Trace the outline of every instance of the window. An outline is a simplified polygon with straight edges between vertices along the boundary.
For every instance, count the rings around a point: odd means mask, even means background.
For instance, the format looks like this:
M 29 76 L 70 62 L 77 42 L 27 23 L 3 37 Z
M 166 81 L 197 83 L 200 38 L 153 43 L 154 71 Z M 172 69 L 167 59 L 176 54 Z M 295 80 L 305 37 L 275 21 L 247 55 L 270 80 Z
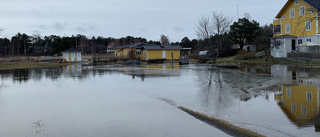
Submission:
M 281 46 L 281 42 L 282 43 L 280 40 L 276 40 L 275 43 L 276 48 L 277 47 Z
M 286 24 L 285 27 L 285 33 L 290 33 L 290 24 Z
M 295 0 L 295 5 L 298 5 L 299 4 L 299 0 Z
M 291 105 L 291 111 L 292 113 L 296 113 L 296 105 L 297 104 L 293 103 Z
M 311 42 L 311 39 L 307 39 L 307 42 Z M 308 83 L 308 82 L 307 81 L 307 83 Z
M 290 18 L 294 18 L 295 16 L 295 10 L 294 9 L 290 9 Z
M 300 13 L 299 11 L 300 15 L 300 16 L 304 16 L 305 14 L 305 6 L 301 6 L 299 9 Z
M 275 26 L 274 27 L 274 34 L 281 34 L 281 25 L 277 25 Z
M 314 9 L 312 9 L 310 10 L 311 14 L 314 14 Z
M 301 106 L 301 115 L 306 116 L 307 116 L 307 107 L 305 106 Z
M 308 102 L 312 102 L 312 93 L 311 92 L 307 92 L 306 95 L 306 101 Z
M 302 39 L 298 39 L 298 44 L 302 44 Z
M 287 88 L 286 91 L 286 93 L 287 97 L 291 97 L 291 88 Z
M 136 51 L 136 55 L 142 55 L 142 51 Z
M 306 31 L 310 31 L 311 29 L 311 21 L 306 21 L 305 24 L 305 29 Z
M 285 19 L 285 15 L 283 15 L 282 18 Z

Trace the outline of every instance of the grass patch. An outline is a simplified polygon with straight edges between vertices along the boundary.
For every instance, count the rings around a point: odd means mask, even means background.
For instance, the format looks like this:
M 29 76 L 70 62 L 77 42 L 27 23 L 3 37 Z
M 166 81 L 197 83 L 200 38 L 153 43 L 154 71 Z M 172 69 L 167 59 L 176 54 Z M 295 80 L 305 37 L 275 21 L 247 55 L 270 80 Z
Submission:
M 250 137 L 264 137 L 264 136 L 255 132 L 233 125 L 226 121 L 212 117 L 209 116 L 189 109 L 181 106 L 179 107 L 178 108 L 197 118 L 198 119 L 216 127 L 225 132 L 233 136 Z
M 283 60 L 278 60 L 274 58 L 270 57 L 266 63 L 265 58 L 259 58 L 249 59 L 243 60 L 237 59 L 234 57 L 226 57 L 224 58 L 219 58 L 215 61 L 218 63 L 236 63 L 253 64 L 270 64 L 268 65 L 277 64 L 285 64 L 302 65 L 320 65 L 320 62 L 305 62 L 299 61 Z
M 66 63 L 58 63 L 42 62 L 28 62 L 26 63 L 10 63 L 0 64 L 0 70 L 18 69 L 21 68 L 32 68 L 49 67 L 62 66 L 69 65 L 77 63 L 78 62 Z

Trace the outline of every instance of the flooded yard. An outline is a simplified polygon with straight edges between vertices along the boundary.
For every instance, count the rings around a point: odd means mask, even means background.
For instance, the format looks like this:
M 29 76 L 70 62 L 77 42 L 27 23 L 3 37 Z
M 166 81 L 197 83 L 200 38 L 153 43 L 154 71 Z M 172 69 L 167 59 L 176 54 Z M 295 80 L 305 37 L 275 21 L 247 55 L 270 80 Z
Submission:
M 319 96 L 320 78 L 320 68 L 302 67 L 282 65 L 264 66 L 245 66 L 217 67 L 210 65 L 201 65 L 157 64 L 132 67 L 98 66 L 86 66 L 76 65 L 64 67 L 41 69 L 24 69 L 0 71 L 1 78 L 0 89 L 0 136 L 46 136 L 50 137 L 63 136 L 146 136 L 209 136 L 230 136 L 230 135 L 191 116 L 178 108 L 180 106 L 214 117 L 225 120 L 235 125 L 248 129 L 266 136 L 320 136 Z

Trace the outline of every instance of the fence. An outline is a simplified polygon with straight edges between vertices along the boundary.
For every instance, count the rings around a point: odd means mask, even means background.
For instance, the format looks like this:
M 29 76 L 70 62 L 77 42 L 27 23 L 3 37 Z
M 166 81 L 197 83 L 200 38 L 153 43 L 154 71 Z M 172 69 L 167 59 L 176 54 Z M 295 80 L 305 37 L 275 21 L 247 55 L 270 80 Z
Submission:
M 320 53 L 306 53 L 300 52 L 302 53 L 287 53 L 287 59 L 297 61 L 320 61 Z

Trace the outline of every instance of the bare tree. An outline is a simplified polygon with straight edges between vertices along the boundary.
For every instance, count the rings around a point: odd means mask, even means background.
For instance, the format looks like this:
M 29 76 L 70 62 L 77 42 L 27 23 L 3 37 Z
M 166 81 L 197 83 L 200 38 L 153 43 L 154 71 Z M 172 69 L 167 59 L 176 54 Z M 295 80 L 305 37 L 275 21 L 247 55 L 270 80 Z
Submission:
M 160 41 L 161 45 L 169 45 L 170 43 L 168 36 L 165 36 L 163 33 L 160 38 Z
M 222 35 L 223 34 L 229 31 L 230 26 L 232 22 L 232 19 L 228 17 L 221 13 L 215 12 L 212 13 L 212 19 L 211 17 L 212 23 L 212 30 L 214 34 Z
M 219 55 L 219 51 L 220 52 L 223 40 L 223 35 L 229 31 L 230 26 L 232 22 L 232 19 L 226 16 L 222 13 L 216 12 L 211 12 L 213 13 L 209 16 L 204 16 L 199 20 L 199 24 L 196 26 L 196 30 L 195 30 L 197 35 L 200 40 L 198 41 L 207 41 L 205 42 L 204 42 L 212 58 L 214 64 Z M 216 36 L 215 37 L 215 38 L 212 37 Z
M 320 16 L 320 11 L 315 8 L 312 7 L 310 8 L 305 9 L 304 13 L 303 11 L 304 16 L 300 16 L 298 15 L 299 17 L 298 16 L 298 21 L 297 21 L 294 33 L 294 35 L 300 35 L 305 36 L 306 34 L 306 22 L 309 21 L 311 26 L 311 22 L 315 21 L 319 21 L 318 20 Z M 299 14 L 301 13 L 297 13 Z

